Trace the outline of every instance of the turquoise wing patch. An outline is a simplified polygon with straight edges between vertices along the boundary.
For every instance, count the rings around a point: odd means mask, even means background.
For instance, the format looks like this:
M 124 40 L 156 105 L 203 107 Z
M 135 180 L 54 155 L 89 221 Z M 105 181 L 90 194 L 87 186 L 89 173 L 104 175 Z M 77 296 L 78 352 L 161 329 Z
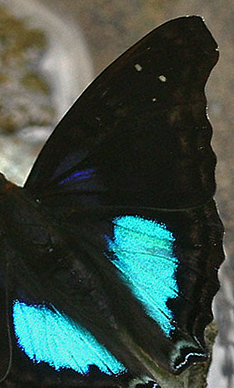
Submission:
M 15 301 L 13 307 L 13 320 L 15 333 L 17 338 L 19 347 L 24 350 L 28 357 L 38 363 L 44 361 L 57 370 L 64 368 L 70 368 L 82 374 L 88 374 L 90 365 L 95 365 L 103 372 L 107 374 L 118 374 L 124 371 L 125 367 L 102 345 L 95 338 L 89 331 L 80 325 L 71 321 L 67 316 L 62 314 L 56 310 L 51 310 L 43 305 L 28 305 L 22 302 Z
M 178 261 L 173 251 L 173 244 L 175 239 L 172 234 L 164 225 L 152 220 L 145 219 L 138 216 L 124 216 L 113 219 L 114 228 L 113 239 L 107 238 L 108 247 L 114 254 L 113 262 L 120 272 L 122 278 L 140 302 L 142 303 L 147 314 L 157 322 L 168 338 L 175 327 L 172 325 L 173 313 L 167 305 L 169 299 L 177 297 L 179 291 L 175 275 L 178 265 Z

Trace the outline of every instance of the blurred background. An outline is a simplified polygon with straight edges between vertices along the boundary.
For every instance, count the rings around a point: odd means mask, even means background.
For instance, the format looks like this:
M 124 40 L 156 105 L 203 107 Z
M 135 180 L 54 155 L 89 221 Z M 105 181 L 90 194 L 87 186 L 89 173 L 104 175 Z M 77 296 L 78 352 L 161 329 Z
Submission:
M 234 246 L 233 242 L 234 224 L 234 137 L 233 129 L 234 119 L 234 1 L 228 0 L 124 0 L 85 0 L 0 0 L 0 170 L 17 183 L 23 183 L 38 152 L 54 126 L 72 103 L 93 78 L 120 54 L 153 28 L 175 17 L 194 14 L 203 16 L 220 48 L 220 58 L 208 81 L 206 92 L 209 107 L 208 112 L 214 131 L 212 143 L 218 159 L 216 172 L 217 182 L 217 192 L 216 197 L 221 217 L 225 226 L 225 248 L 227 259 L 220 272 L 221 289 L 215 300 L 214 306 L 215 316 L 219 326 L 219 334 L 215 343 L 212 367 L 209 376 L 209 388 L 234 388 Z

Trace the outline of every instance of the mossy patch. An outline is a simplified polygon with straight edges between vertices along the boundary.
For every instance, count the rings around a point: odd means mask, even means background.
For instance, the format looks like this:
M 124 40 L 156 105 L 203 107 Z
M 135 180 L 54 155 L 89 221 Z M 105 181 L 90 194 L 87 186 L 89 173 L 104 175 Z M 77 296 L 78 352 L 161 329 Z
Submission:
M 55 113 L 52 106 L 50 89 L 40 70 L 40 61 L 47 48 L 47 40 L 45 35 L 42 31 L 29 27 L 27 20 L 19 19 L 14 16 L 6 9 L 0 6 L 0 109 L 0 130 L 6 132 L 11 133 L 17 130 L 30 125 L 48 125 L 53 119 Z

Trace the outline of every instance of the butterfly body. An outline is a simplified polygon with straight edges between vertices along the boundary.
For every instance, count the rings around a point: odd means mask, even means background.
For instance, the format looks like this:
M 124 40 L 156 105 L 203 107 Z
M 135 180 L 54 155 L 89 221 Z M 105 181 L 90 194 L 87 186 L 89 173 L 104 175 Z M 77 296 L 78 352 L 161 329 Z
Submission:
M 9 307 L 7 338 L 11 345 L 3 363 L 11 365 L 10 354 L 16 355 L 16 366 L 21 363 L 37 379 L 40 367 L 46 377 L 67 369 L 75 371 L 76 387 L 91 386 L 88 379 L 95 369 L 104 386 L 106 375 L 114 383 L 126 388 L 132 377 L 156 379 L 159 366 L 174 374 L 179 374 L 192 363 L 207 360 L 208 354 L 204 338 L 205 327 L 212 319 L 211 302 L 219 287 L 217 270 L 223 259 L 222 240 L 223 230 L 213 198 L 215 190 L 214 171 L 216 160 L 210 144 L 212 130 L 206 114 L 204 86 L 209 73 L 217 60 L 217 45 L 199 17 L 188 17 L 171 21 L 153 31 L 110 66 L 85 92 L 60 123 L 42 150 L 24 187 L 20 188 L 0 176 L 0 201 L 2 250 L 1 271 L 1 304 Z

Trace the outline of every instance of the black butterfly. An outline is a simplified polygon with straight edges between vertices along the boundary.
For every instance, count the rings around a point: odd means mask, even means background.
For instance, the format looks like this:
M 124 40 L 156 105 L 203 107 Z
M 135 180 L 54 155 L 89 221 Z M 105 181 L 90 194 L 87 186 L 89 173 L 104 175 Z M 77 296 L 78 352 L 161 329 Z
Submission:
M 204 85 L 218 57 L 217 45 L 200 17 L 191 16 L 173 20 L 154 30 L 120 57 L 92 83 L 61 121 L 41 152 L 24 187 L 20 188 L 0 176 L 1 248 L 1 382 L 9 381 L 17 387 L 108 387 L 113 386 L 126 387 L 134 377 L 140 381 L 157 380 L 158 365 L 173 374 L 178 374 L 193 363 L 206 360 L 208 356 L 204 339 L 204 329 L 212 319 L 211 302 L 219 287 L 217 271 L 223 259 L 222 241 L 223 229 L 213 198 L 215 187 L 214 172 L 216 159 L 210 145 L 212 130 L 207 117 Z

